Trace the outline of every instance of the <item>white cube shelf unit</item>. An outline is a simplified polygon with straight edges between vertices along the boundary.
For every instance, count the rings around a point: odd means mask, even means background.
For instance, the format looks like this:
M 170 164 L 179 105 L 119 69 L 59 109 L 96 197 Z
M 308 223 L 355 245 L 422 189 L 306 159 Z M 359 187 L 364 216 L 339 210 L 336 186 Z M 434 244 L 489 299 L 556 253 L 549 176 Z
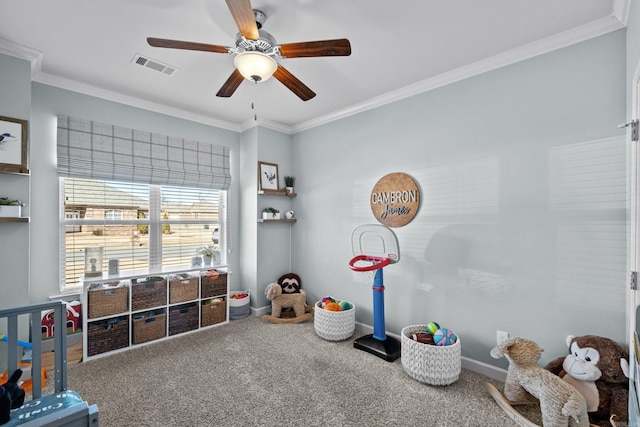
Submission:
M 105 274 L 99 277 L 88 277 L 83 279 L 82 307 L 83 313 L 83 360 L 88 360 L 161 340 L 165 340 L 181 334 L 196 331 L 202 328 L 215 327 L 229 323 L 228 284 L 229 273 L 227 265 L 226 266 L 198 267 L 170 268 L 155 273 L 139 270 L 112 275 Z

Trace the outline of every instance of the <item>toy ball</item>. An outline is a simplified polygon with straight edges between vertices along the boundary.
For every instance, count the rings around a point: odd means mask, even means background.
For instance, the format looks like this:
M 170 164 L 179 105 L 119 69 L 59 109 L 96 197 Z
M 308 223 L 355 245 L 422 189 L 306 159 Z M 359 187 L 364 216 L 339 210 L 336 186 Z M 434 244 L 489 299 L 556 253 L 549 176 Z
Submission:
M 331 311 L 342 311 L 342 309 L 340 305 L 338 303 L 334 302 L 327 302 L 325 308 L 326 310 Z
M 321 301 L 321 306 L 322 308 L 326 308 L 327 303 L 333 302 L 337 302 L 336 301 L 333 297 L 329 296 L 325 296 L 327 297 L 323 297 Z
M 411 337 L 412 340 L 425 344 L 428 344 L 433 345 L 434 343 L 434 338 L 430 333 L 426 332 L 415 332 Z
M 443 346 L 452 345 L 457 342 L 458 338 L 454 333 L 449 330 L 445 328 L 441 328 L 435 332 L 433 336 L 434 342 L 437 346 Z
M 344 310 L 348 310 L 352 308 L 352 304 L 350 302 L 346 301 L 341 301 L 339 304 L 343 311 Z
M 440 325 L 438 323 L 434 322 L 429 322 L 426 326 L 426 331 L 433 335 L 440 329 Z

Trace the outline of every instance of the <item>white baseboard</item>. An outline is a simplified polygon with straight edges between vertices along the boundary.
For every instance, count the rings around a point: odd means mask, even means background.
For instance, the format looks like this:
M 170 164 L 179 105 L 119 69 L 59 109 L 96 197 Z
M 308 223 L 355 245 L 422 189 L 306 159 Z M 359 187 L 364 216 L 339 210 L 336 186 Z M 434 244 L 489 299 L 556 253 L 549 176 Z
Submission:
M 260 317 L 269 313 L 270 313 L 271 305 L 267 305 L 269 306 L 265 306 L 257 308 L 251 307 L 251 312 L 253 316 Z

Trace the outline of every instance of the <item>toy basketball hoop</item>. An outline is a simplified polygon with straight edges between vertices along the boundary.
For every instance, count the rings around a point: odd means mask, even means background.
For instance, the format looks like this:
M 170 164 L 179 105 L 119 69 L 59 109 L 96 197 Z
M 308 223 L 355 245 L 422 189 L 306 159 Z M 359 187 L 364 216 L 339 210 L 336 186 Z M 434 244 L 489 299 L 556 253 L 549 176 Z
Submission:
M 355 229 L 352 235 L 352 248 L 355 256 L 349 261 L 349 266 L 353 271 L 364 273 L 366 278 L 373 278 L 373 297 L 374 333 L 359 338 L 354 341 L 354 347 L 368 352 L 389 361 L 393 361 L 400 357 L 401 345 L 399 341 L 391 337 L 387 337 L 385 332 L 383 268 L 388 265 L 399 261 L 399 250 L 396 236 L 389 228 L 375 224 L 361 226 Z

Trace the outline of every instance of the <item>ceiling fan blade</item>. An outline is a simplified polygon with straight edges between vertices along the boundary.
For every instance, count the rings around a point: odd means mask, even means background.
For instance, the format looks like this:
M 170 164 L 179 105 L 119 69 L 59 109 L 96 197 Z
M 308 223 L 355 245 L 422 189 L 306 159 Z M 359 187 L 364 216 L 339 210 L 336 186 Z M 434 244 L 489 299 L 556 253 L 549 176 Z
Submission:
M 251 5 L 250 0 L 226 0 L 227 5 L 233 17 L 241 35 L 246 39 L 255 40 L 259 38 L 258 28 L 255 19 L 254 13 Z
M 229 97 L 233 95 L 233 94 L 242 82 L 244 78 L 236 68 L 231 75 L 223 85 L 217 93 L 216 96 L 221 97 Z
M 292 74 L 279 64 L 276 70 L 272 76 L 277 79 L 294 93 L 301 99 L 304 101 L 308 101 L 317 95 Z
M 344 38 L 342 39 L 325 40 L 317 41 L 303 42 L 284 44 L 280 46 L 280 51 L 283 57 L 287 58 L 308 57 L 333 56 L 349 56 L 351 53 L 351 46 L 349 40 Z
M 149 45 L 155 47 L 169 48 L 202 51 L 212 52 L 217 53 L 228 53 L 229 49 L 226 47 L 218 45 L 207 44 L 184 41 L 174 40 L 155 38 L 149 37 L 147 40 Z

